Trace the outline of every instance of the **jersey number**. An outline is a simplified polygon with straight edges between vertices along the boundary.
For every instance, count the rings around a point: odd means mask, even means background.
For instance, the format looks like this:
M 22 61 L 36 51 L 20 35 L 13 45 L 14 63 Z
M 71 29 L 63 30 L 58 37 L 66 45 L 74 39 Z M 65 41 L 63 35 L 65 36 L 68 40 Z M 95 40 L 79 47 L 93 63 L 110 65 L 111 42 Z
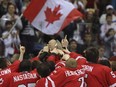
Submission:
M 116 76 L 112 70 L 111 72 L 110 72 L 113 78 L 116 78 Z
M 81 82 L 81 83 L 80 87 L 87 87 L 87 83 L 85 82 L 85 78 L 89 77 L 87 76 L 89 75 L 85 74 L 85 77 L 81 77 L 77 80 L 80 82 Z
M 27 86 L 23 84 L 22 84 L 17 87 L 35 87 L 35 83 L 29 83 Z

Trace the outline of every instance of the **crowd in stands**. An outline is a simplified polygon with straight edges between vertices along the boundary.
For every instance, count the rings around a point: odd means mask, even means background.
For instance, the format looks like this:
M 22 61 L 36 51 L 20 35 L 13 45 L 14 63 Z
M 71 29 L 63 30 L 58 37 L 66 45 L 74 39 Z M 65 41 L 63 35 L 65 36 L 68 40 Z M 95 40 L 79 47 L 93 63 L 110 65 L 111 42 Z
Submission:
M 83 17 L 73 21 L 58 34 L 56 35 L 46 35 L 39 31 L 30 24 L 28 20 L 21 16 L 31 0 L 0 0 L 0 87 L 116 87 L 116 5 L 115 7 L 116 0 L 65 0 L 75 5 L 74 6 L 83 14 Z M 16 24 L 14 28 L 15 22 Z
M 20 44 L 26 47 L 26 51 L 25 55 L 27 59 L 28 58 L 37 54 L 36 52 L 43 48 L 43 46 L 47 44 L 50 39 L 57 39 L 60 41 L 66 34 L 67 36 L 67 38 L 72 45 L 74 41 L 78 46 L 74 50 L 74 51 L 78 51 L 81 54 L 87 48 L 91 46 L 96 46 L 97 48 L 101 48 L 99 47 L 104 46 L 104 52 L 103 57 L 107 59 L 108 59 L 113 56 L 116 56 L 116 12 L 115 5 L 111 3 L 116 3 L 115 1 L 111 0 L 65 0 L 67 1 L 73 4 L 74 4 L 75 8 L 76 8 L 83 14 L 83 18 L 80 18 L 71 22 L 63 31 L 56 35 L 47 35 L 42 33 L 35 28 L 30 24 L 28 20 L 21 16 L 26 8 L 30 2 L 30 0 L 1 0 L 0 3 L 0 37 L 2 38 L 4 51 L 5 51 L 4 54 L 0 55 L 1 56 L 4 56 L 9 59 L 10 58 L 15 54 L 19 53 L 19 46 Z M 16 23 L 15 27 L 13 27 L 15 23 Z M 71 50 L 73 50 L 72 47 Z M 17 24 L 16 22 L 17 20 Z
M 5 39 L 2 40 L 4 45 L 4 51 L 5 51 L 4 55 L 0 55 L 0 56 L 4 56 L 8 58 L 12 57 L 13 54 L 16 53 L 15 54 L 19 53 L 19 45 L 21 44 L 26 47 L 26 51 L 25 55 L 28 57 L 33 56 L 36 50 L 40 50 L 43 46 L 47 44 L 49 40 L 53 38 L 58 40 L 61 41 L 61 40 L 66 34 L 69 41 L 70 43 L 73 39 L 77 43 L 78 47 L 80 47 L 78 51 L 82 54 L 83 50 L 90 46 L 96 46 L 98 49 L 99 47 L 99 46 L 103 45 L 105 49 L 104 52 L 104 57 L 108 59 L 112 56 L 116 56 L 116 51 L 115 53 L 116 47 L 116 38 L 115 31 L 116 31 L 115 27 L 116 22 L 115 6 L 114 6 L 110 3 L 114 1 L 112 0 L 100 0 L 102 1 L 96 0 L 66 0 L 72 3 L 82 14 L 83 12 L 83 18 L 73 21 L 61 32 L 57 35 L 49 36 L 51 35 L 46 35 L 42 33 L 33 27 L 25 18 L 26 17 L 21 17 L 21 13 L 22 15 L 24 11 L 30 2 L 30 0 L 1 0 L 0 5 L 0 37 Z M 18 19 L 17 23 L 13 29 L 11 29 L 14 25 L 15 24 L 17 19 Z

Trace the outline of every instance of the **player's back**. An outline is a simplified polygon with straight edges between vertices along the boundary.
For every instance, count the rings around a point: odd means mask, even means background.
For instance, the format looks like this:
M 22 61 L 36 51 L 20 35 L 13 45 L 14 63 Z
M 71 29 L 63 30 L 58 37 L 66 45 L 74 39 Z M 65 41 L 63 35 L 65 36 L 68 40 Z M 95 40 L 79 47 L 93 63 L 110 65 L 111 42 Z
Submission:
M 80 73 L 79 69 L 75 68 L 76 69 L 70 69 L 65 67 L 61 67 L 63 68 L 60 68 L 54 71 L 51 75 L 46 78 L 43 78 L 38 81 L 36 85 L 36 87 L 41 87 L 39 86 L 44 87 L 45 87 L 46 84 L 48 87 L 85 87 L 83 86 L 84 84 L 84 79 L 85 73 L 83 72 L 84 73 Z
M 22 72 L 18 73 L 12 73 L 12 74 L 9 79 L 10 81 L 10 82 L 9 85 L 10 83 L 9 87 L 35 87 L 35 84 L 38 79 L 39 79 L 37 75 L 37 73 L 31 72 Z
M 12 73 L 13 72 L 18 72 L 18 68 L 19 68 L 20 61 L 15 61 L 15 62 L 4 69 L 0 70 L 0 76 L 1 76 Z
M 20 61 L 16 61 L 11 65 L 9 66 L 4 69 L 0 70 L 0 87 L 9 87 L 9 80 L 8 79 L 11 74 L 11 73 L 19 71 L 18 70 L 18 69 Z
M 10 72 L 9 74 L 1 75 L 0 78 L 0 87 L 9 87 L 9 80 L 8 79 L 10 75 Z
M 85 84 L 86 86 L 84 79 L 86 77 L 85 72 L 83 72 L 78 68 L 74 70 L 73 69 L 69 69 L 65 68 L 64 71 L 66 78 L 64 81 L 65 85 L 64 83 L 63 87 L 73 87 L 71 86 L 76 87 L 86 87 Z
M 84 70 L 85 70 L 87 75 L 88 75 L 86 79 L 85 77 L 85 80 L 87 84 L 88 87 L 108 87 L 116 83 L 116 77 L 112 72 L 110 68 L 99 64 L 87 63 L 89 64 L 83 65 L 82 66 Z

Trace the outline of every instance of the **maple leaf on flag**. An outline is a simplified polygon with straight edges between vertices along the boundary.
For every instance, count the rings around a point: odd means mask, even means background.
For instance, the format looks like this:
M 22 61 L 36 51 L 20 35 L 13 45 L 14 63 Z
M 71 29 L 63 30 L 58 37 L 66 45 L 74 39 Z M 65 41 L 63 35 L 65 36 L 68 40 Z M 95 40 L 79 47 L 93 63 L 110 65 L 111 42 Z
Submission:
M 60 6 L 59 4 L 57 8 L 56 6 L 52 12 L 51 8 L 47 7 L 46 11 L 45 12 L 46 20 L 44 20 L 48 22 L 48 23 L 46 27 L 48 27 L 48 26 L 51 22 L 52 24 L 56 21 L 59 20 L 62 15 L 63 14 L 57 12 L 60 10 Z

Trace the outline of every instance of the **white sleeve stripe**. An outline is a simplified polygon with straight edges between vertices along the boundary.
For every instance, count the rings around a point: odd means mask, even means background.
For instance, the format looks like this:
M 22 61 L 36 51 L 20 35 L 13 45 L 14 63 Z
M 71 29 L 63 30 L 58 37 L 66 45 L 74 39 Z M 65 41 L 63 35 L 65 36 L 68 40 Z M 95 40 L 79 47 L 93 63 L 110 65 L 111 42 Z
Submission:
M 116 87 L 116 83 L 113 84 L 108 87 Z
M 48 75 L 47 79 L 51 82 L 52 87 L 56 87 L 54 82 Z
M 76 59 L 76 60 L 81 59 L 86 59 L 84 57 L 80 56 L 79 55 Z
M 46 79 L 45 83 L 45 87 L 48 87 L 48 80 Z
M 65 63 L 63 62 L 60 63 L 64 66 L 65 66 Z
M 55 65 L 55 67 L 59 65 L 57 64 L 63 64 L 61 65 L 65 66 L 65 62 L 63 61 L 58 63 Z

